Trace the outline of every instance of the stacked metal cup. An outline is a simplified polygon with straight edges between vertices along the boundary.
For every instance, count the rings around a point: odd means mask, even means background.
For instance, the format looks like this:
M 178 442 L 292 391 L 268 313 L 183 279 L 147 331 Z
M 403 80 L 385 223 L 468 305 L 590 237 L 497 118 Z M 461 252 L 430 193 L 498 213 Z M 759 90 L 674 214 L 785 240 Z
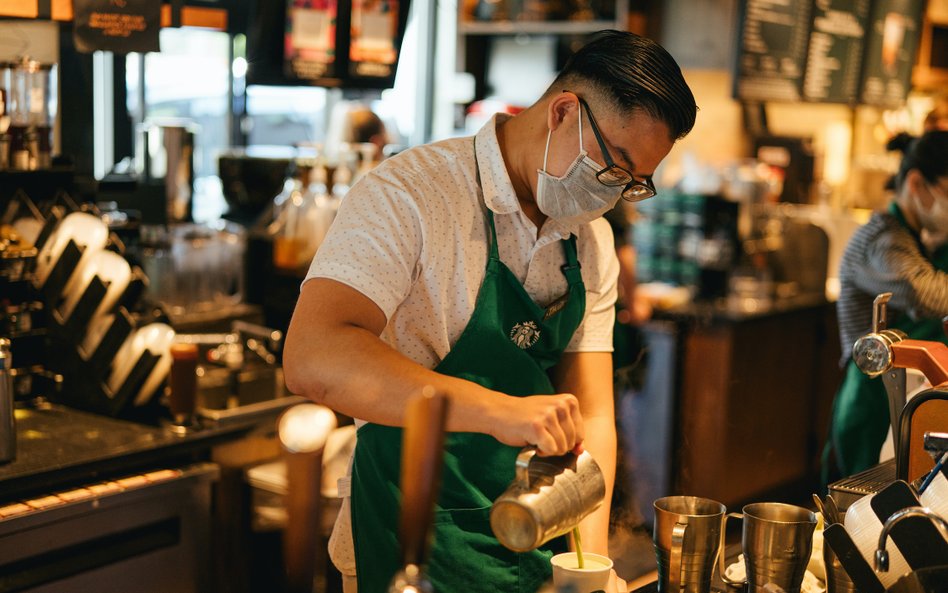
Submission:
M 656 500 L 653 504 L 655 511 L 653 538 L 659 573 L 658 584 L 659 593 L 709 593 L 711 589 L 711 579 L 717 556 L 720 550 L 721 531 L 726 509 L 724 505 L 714 500 L 691 496 L 671 496 Z

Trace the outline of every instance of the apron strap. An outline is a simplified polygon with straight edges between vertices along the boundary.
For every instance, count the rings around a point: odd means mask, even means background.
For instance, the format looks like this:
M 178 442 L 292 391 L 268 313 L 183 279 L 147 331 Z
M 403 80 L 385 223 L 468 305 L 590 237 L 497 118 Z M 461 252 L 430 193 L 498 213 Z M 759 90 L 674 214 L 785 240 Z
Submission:
M 475 135 L 472 142 L 476 181 L 481 200 L 484 205 L 491 235 L 490 238 L 490 245 L 489 258 L 493 260 L 500 261 L 497 237 L 493 215 L 493 213 L 486 203 L 483 190 L 479 168 L 479 161 L 477 156 L 476 141 Z
M 567 261 L 567 263 L 560 267 L 569 284 L 571 286 L 582 282 L 581 265 L 578 260 L 576 241 L 576 236 L 571 234 L 568 240 L 562 240 L 564 253 Z
M 576 243 L 576 236 L 571 234 L 569 238 L 561 241 L 567 263 L 560 267 L 570 286 L 582 282 L 581 269 L 578 259 Z M 490 233 L 490 249 L 489 258 L 500 261 L 496 229 L 492 210 L 487 206 L 484 202 Z M 476 135 L 473 142 L 475 173 L 479 191 L 483 200 L 483 192 L 476 149 Z

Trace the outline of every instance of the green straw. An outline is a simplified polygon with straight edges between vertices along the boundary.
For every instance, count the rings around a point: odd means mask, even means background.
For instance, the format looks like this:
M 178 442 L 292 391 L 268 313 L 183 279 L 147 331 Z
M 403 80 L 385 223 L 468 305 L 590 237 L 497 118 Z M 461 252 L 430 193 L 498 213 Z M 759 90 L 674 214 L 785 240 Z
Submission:
M 582 569 L 584 568 L 584 561 L 582 551 L 580 532 L 578 526 L 573 528 L 572 533 L 574 546 L 577 557 L 577 568 Z

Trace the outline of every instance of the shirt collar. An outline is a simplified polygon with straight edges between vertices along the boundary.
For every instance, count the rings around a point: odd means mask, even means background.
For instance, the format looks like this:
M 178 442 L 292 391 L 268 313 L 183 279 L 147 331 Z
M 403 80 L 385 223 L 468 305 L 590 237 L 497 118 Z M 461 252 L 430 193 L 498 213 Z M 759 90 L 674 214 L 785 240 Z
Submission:
M 497 136 L 497 126 L 511 118 L 509 114 L 497 113 L 476 133 L 476 156 L 484 199 L 487 206 L 496 214 L 510 214 L 520 209 L 520 205 L 508 174 Z
M 486 206 L 496 214 L 511 214 L 522 210 L 506 168 L 497 135 L 497 126 L 514 117 L 508 114 L 497 113 L 476 133 L 476 155 L 482 189 Z M 550 234 L 558 238 L 565 238 L 572 234 L 577 234 L 579 225 L 566 225 L 549 217 L 543 226 L 542 235 Z

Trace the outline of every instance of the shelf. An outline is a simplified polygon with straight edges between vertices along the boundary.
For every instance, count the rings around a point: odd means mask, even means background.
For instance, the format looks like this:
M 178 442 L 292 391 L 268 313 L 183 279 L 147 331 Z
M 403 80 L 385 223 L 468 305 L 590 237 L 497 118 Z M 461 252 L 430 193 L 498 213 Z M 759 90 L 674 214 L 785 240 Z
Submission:
M 486 22 L 468 21 L 460 21 L 458 32 L 464 35 L 505 35 L 528 34 L 546 34 L 550 35 L 567 34 L 581 34 L 598 32 L 604 29 L 612 29 L 617 28 L 617 22 L 613 20 L 594 20 L 592 21 L 490 21 Z

